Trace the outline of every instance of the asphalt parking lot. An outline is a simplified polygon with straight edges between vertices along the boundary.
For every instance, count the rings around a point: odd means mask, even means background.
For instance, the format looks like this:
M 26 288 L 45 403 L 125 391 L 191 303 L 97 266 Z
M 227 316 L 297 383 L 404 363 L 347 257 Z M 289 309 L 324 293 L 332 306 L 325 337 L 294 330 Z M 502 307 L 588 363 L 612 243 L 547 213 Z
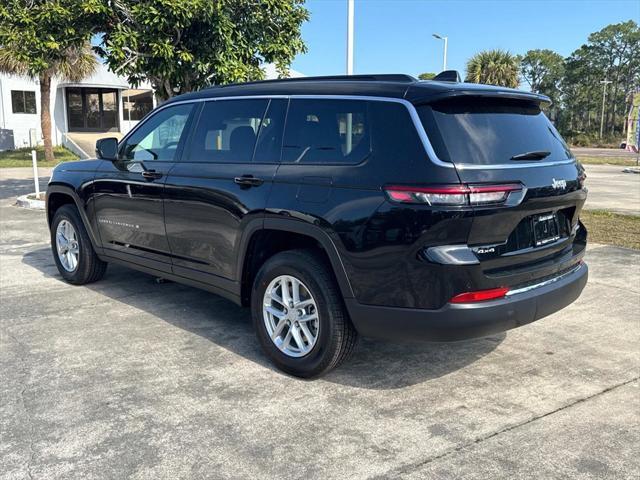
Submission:
M 276 372 L 263 356 L 254 337 L 247 312 L 214 295 L 173 283 L 155 283 L 154 278 L 118 267 L 111 268 L 103 281 L 83 288 L 62 283 L 51 257 L 44 213 L 11 207 L 17 193 L 26 193 L 28 180 L 0 178 L 0 293 L 1 297 L 0 378 L 1 404 L 0 478 L 9 479 L 346 478 L 637 478 L 640 474 L 640 315 L 640 252 L 605 246 L 591 246 L 586 257 L 591 269 L 589 283 L 581 298 L 567 309 L 536 323 L 501 335 L 457 344 L 397 344 L 362 339 L 351 361 L 320 380 L 302 381 Z
M 585 165 L 587 176 L 586 183 L 589 193 L 585 208 L 608 210 L 623 214 L 640 215 L 640 174 L 623 172 L 626 167 L 610 165 Z

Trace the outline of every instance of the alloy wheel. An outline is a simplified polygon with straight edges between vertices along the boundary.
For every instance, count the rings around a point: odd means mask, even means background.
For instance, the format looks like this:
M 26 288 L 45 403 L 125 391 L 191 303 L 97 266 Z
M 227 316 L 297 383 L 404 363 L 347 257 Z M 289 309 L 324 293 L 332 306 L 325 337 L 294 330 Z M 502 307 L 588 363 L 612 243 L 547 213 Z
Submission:
M 75 271 L 79 262 L 79 248 L 78 237 L 75 229 L 69 220 L 62 219 L 59 223 L 56 230 L 56 246 L 59 260 L 62 266 L 66 271 L 71 272 Z
M 317 342 L 320 327 L 318 310 L 315 300 L 307 286 L 297 278 L 289 275 L 282 275 L 273 279 L 269 284 L 265 292 L 263 300 L 263 317 L 267 332 L 272 341 L 281 352 L 290 357 L 303 357 L 311 351 Z

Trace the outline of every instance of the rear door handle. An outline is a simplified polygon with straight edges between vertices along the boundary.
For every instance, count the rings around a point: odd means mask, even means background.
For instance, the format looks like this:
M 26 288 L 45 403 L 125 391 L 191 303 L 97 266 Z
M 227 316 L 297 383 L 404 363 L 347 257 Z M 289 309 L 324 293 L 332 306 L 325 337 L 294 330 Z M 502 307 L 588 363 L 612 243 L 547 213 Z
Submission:
M 264 180 L 254 177 L 251 175 L 245 175 L 234 178 L 234 182 L 239 185 L 244 187 L 259 186 L 263 184 Z
M 163 174 L 154 170 L 144 170 L 141 174 L 144 178 L 150 181 L 162 178 Z

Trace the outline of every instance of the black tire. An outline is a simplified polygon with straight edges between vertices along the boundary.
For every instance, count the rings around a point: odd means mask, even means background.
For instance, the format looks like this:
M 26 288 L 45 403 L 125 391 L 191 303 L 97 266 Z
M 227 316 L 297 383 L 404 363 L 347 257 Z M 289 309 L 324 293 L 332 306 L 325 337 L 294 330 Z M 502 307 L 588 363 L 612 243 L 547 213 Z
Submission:
M 348 316 L 340 292 L 330 268 L 322 256 L 310 250 L 292 250 L 279 253 L 268 259 L 258 272 L 254 281 L 251 298 L 252 318 L 259 342 L 268 356 L 278 368 L 289 374 L 300 377 L 309 378 L 321 375 L 340 365 L 352 352 L 357 340 L 357 333 Z M 271 281 L 281 275 L 291 275 L 302 281 L 316 300 L 320 325 L 317 342 L 308 354 L 302 357 L 294 358 L 285 354 L 271 341 L 264 322 L 262 305 L 265 292 Z
M 51 226 L 50 232 L 53 257 L 59 272 L 66 282 L 76 285 L 81 285 L 91 283 L 99 280 L 104 276 L 107 267 L 107 263 L 99 259 L 94 250 L 81 218 L 75 206 L 71 205 L 63 205 L 55 212 Z M 69 271 L 64 268 L 58 255 L 56 244 L 56 233 L 58 225 L 63 220 L 68 221 L 76 231 L 79 250 L 77 267 L 72 271 Z

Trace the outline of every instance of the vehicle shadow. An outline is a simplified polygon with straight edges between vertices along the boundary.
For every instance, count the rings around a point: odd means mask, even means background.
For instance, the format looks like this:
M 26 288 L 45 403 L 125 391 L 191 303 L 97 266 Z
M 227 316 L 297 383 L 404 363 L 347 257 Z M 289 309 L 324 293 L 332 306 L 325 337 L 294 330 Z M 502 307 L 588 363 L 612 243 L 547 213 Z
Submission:
M 170 282 L 160 284 L 151 276 L 115 265 L 110 265 L 106 275 L 100 282 L 76 288 L 87 288 L 114 302 L 134 307 L 158 318 L 174 326 L 200 336 L 223 348 L 271 370 L 275 370 L 260 348 L 254 334 L 249 309 L 241 308 L 219 296 L 194 288 Z M 369 339 L 360 339 L 353 355 L 345 364 L 323 377 L 323 381 L 359 388 L 381 390 L 397 389 L 425 382 L 454 372 L 472 363 L 493 351 L 505 338 L 505 333 L 490 337 L 457 343 L 393 343 Z M 43 275 L 62 281 L 51 256 L 51 251 L 47 246 L 27 253 L 23 257 L 23 263 L 40 271 Z

